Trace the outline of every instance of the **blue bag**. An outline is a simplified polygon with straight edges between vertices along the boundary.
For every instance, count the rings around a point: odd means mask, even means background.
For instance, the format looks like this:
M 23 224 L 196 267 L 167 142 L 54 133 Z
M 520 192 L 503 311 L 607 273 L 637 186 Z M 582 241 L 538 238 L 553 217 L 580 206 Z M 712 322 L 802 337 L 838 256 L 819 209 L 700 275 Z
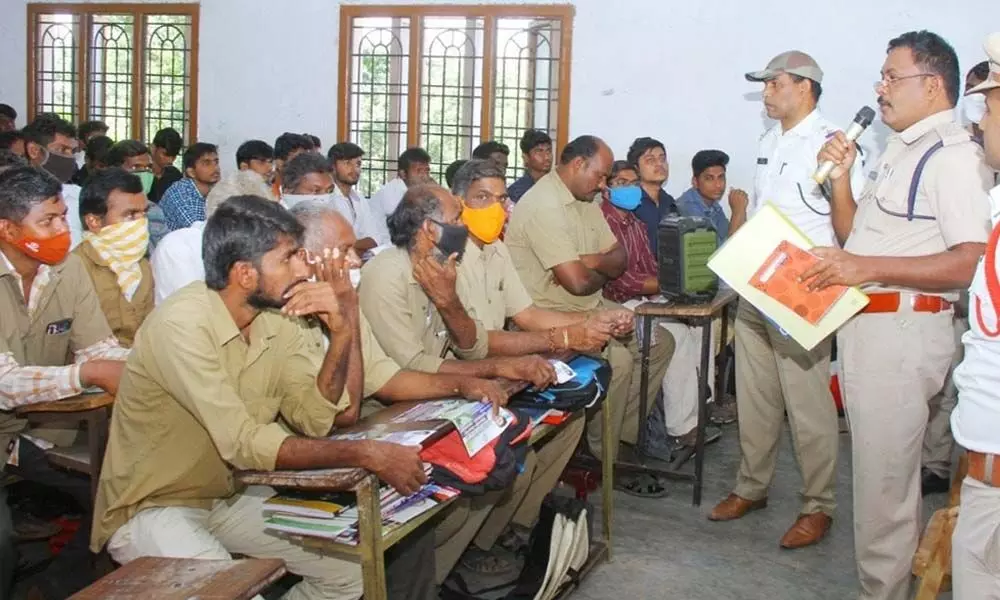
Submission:
M 573 378 L 561 384 L 552 386 L 543 391 L 530 387 L 512 396 L 509 401 L 510 406 L 552 409 L 569 412 L 599 406 L 606 395 L 611 376 L 610 364 L 604 359 L 587 355 L 578 355 L 566 363 L 575 373 Z

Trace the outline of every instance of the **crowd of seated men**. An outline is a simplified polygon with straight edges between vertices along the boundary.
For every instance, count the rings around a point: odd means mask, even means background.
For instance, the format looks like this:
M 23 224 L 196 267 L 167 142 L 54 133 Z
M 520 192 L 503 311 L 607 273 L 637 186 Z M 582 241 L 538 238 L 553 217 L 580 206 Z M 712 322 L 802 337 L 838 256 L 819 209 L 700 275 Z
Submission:
M 529 129 L 520 143 L 526 172 L 508 188 L 506 145 L 490 141 L 447 169 L 448 189 L 431 180 L 429 153 L 412 147 L 400 155 L 398 174 L 368 200 L 358 190 L 365 150 L 349 142 L 334 144 L 324 156 L 309 134 L 284 133 L 272 144 L 253 139 L 239 146 L 232 169 L 221 163 L 216 145 L 199 142 L 184 148 L 176 131 L 160 130 L 150 146 L 136 140 L 111 141 L 100 121 L 74 125 L 45 113 L 21 130 L 0 153 L 0 298 L 5 319 L 0 327 L 0 415 L 6 472 L 70 494 L 84 514 L 79 530 L 46 570 L 29 581 L 34 598 L 63 598 L 91 582 L 90 553 L 104 550 L 120 565 L 142 556 L 222 558 L 237 555 L 284 558 L 289 570 L 302 578 L 288 598 L 359 598 L 362 590 L 358 563 L 317 554 L 265 531 L 261 507 L 273 489 L 235 485 L 232 471 L 354 466 L 369 469 L 401 493 L 411 493 L 427 480 L 416 449 L 378 441 L 333 441 L 327 435 L 393 403 L 460 397 L 504 406 L 509 396 L 497 379 L 524 381 L 542 389 L 557 380 L 547 355 L 566 351 L 602 356 L 612 368 L 605 408 L 612 412 L 610 431 L 602 431 L 600 414 L 580 414 L 529 450 L 510 488 L 460 500 L 386 558 L 391 597 L 428 598 L 456 566 L 491 575 L 514 569 L 513 554 L 526 545 L 543 503 L 576 452 L 602 459 L 602 435 L 610 435 L 615 450 L 638 439 L 639 356 L 632 313 L 620 303 L 658 293 L 646 239 L 638 258 L 615 218 L 621 179 L 641 173 L 641 152 L 626 166 L 614 162 L 606 143 L 588 135 L 562 148 L 555 166 L 549 134 Z M 78 425 L 38 428 L 15 416 L 18 407 L 71 397 L 98 388 L 116 396 L 96 499 L 85 478 L 50 466 L 44 451 L 78 441 Z M 697 391 L 688 383 L 663 395 L 670 419 L 659 450 L 693 445 Z M 672 357 L 698 351 L 666 328 L 655 338 L 649 360 L 654 380 L 662 380 Z M 1 598 L 10 589 L 17 555 L 7 502 L 0 502 Z M 655 477 L 622 475 L 615 486 L 642 497 L 662 496 L 666 488 Z M 656 402 L 661 389 L 652 385 L 647 401 Z M 726 167 L 717 156 L 709 168 Z

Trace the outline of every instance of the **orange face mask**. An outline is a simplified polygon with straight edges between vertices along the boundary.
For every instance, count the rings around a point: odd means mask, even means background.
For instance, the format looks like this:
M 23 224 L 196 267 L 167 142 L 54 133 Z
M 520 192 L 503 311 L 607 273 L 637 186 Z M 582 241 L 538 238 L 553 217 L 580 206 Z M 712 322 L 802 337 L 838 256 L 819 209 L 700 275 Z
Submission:
M 472 236 L 487 244 L 495 242 L 499 237 L 503 230 L 506 219 L 506 212 L 503 205 L 497 201 L 484 208 L 471 208 L 466 205 L 462 212 L 461 218 Z
M 39 239 L 27 236 L 22 236 L 14 244 L 27 255 L 47 265 L 53 265 L 62 261 L 68 254 L 71 243 L 71 232 L 67 231 L 49 238 Z

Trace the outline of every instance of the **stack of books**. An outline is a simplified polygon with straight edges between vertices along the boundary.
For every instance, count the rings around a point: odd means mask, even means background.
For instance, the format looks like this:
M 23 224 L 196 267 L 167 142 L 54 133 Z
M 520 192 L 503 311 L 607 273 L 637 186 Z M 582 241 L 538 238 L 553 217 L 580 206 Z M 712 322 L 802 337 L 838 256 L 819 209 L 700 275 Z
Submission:
M 275 495 L 263 504 L 266 529 L 285 533 L 331 540 L 349 545 L 358 545 L 358 511 L 355 496 L 349 493 L 321 493 L 295 492 Z M 447 502 L 459 495 L 460 491 L 429 482 L 413 495 L 404 497 L 385 485 L 380 491 L 381 514 L 383 521 L 383 536 L 395 528 L 432 509 L 440 503 Z M 425 471 L 430 475 L 431 465 L 425 463 Z

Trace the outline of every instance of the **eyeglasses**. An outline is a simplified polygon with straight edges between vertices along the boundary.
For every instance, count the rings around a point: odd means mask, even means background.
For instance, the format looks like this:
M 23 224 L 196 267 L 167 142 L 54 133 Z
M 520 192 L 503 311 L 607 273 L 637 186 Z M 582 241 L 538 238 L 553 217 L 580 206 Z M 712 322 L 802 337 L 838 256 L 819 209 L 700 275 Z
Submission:
M 909 79 L 921 77 L 933 76 L 936 74 L 923 72 L 924 73 L 920 73 L 898 77 L 884 77 L 874 83 L 874 88 L 877 90 L 882 87 L 888 88 L 901 81 Z

